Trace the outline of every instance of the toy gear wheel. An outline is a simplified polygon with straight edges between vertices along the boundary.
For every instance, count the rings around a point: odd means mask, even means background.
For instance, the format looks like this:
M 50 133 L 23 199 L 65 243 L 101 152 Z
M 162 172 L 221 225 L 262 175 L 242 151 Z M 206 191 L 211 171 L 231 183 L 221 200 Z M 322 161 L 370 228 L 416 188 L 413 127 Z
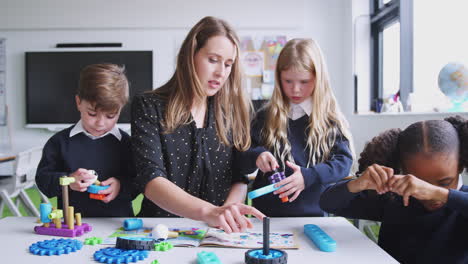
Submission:
M 152 250 L 154 245 L 154 239 L 150 238 L 140 237 L 117 237 L 116 245 L 115 248 L 130 250 L 130 249 L 141 250 Z
M 263 250 L 261 249 L 254 249 L 247 251 L 245 254 L 245 263 L 248 264 L 286 264 L 287 262 L 287 254 L 285 251 L 276 249 L 270 249 L 269 251 L 269 255 L 263 255 Z
M 75 239 L 54 239 L 50 240 L 46 240 L 38 242 L 33 244 L 29 247 L 29 251 L 33 254 L 38 255 L 42 255 L 40 256 L 47 255 L 47 256 L 56 255 L 67 254 L 71 252 L 74 252 L 81 249 L 83 245 L 82 242 Z
M 148 251 L 140 250 L 126 250 L 110 247 L 94 252 L 94 259 L 99 262 L 104 263 L 110 264 L 114 263 L 118 264 L 123 263 L 136 262 L 144 259 L 148 257 Z

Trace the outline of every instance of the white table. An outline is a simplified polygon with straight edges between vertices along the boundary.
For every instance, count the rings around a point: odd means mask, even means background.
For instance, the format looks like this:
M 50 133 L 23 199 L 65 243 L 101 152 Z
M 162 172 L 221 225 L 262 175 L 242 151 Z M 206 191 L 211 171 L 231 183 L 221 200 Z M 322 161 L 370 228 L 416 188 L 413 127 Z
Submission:
M 300 247 L 298 250 L 287 250 L 288 256 L 288 263 L 340 263 L 344 264 L 355 263 L 363 264 L 368 263 L 398 263 L 394 259 L 363 234 L 344 218 L 338 217 L 319 217 L 315 218 L 271 218 L 270 223 L 270 231 L 293 231 L 297 236 Z M 39 256 L 29 253 L 29 246 L 33 243 L 58 237 L 39 235 L 35 234 L 33 229 L 36 224 L 36 218 L 30 217 L 8 217 L 0 220 L 0 263 L 58 263 L 62 264 L 83 263 L 99 263 L 93 260 L 93 252 L 110 245 L 97 245 L 93 246 L 85 245 L 79 251 L 58 256 Z M 149 263 L 156 259 L 162 264 L 180 264 L 185 263 L 196 264 L 196 253 L 203 251 L 215 252 L 223 264 L 239 264 L 244 263 L 244 254 L 248 249 L 220 248 L 207 247 L 189 248 L 177 247 L 165 252 L 150 251 L 149 257 L 136 263 Z M 83 241 L 88 237 L 106 237 L 113 233 L 116 229 L 122 226 L 124 218 L 86 218 L 82 221 L 92 225 L 93 230 L 76 239 Z M 337 250 L 333 252 L 322 252 L 306 237 L 303 231 L 303 224 L 316 224 L 331 236 L 337 243 Z M 152 227 L 160 223 L 172 227 L 207 227 L 204 223 L 182 218 L 143 218 L 144 227 Z M 254 219 L 254 230 L 262 231 L 262 223 Z

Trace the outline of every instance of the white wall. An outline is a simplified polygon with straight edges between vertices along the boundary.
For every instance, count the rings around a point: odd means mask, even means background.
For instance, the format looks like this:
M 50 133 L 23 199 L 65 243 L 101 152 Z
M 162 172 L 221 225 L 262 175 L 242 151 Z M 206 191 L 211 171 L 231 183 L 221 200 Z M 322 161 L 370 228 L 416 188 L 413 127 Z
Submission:
M 322 47 L 328 64 L 332 84 L 342 109 L 350 123 L 357 151 L 361 151 L 365 142 L 385 129 L 396 127 L 404 127 L 415 121 L 431 118 L 442 118 L 448 115 L 397 115 L 387 116 L 357 115 L 353 113 L 354 105 L 352 53 L 352 20 L 357 14 L 352 12 L 352 1 L 344 0 L 294 0 L 220 1 L 210 0 L 188 1 L 176 0 L 168 1 L 140 0 L 136 1 L 104 0 L 67 1 L 53 0 L 1 0 L 0 5 L 0 38 L 7 38 L 7 103 L 9 105 L 14 147 L 21 150 L 30 146 L 43 144 L 53 133 L 44 130 L 36 129 L 25 129 L 25 108 L 24 51 L 52 50 L 57 42 L 122 42 L 125 49 L 152 49 L 154 53 L 154 87 L 159 86 L 171 76 L 174 65 L 174 57 L 176 53 L 175 43 L 180 43 L 191 26 L 207 14 L 224 18 L 234 25 L 240 35 L 261 35 L 284 34 L 290 37 L 307 37 L 316 39 Z
M 178 49 L 176 45 L 181 43 L 190 28 L 204 16 L 212 15 L 226 19 L 238 30 L 239 35 L 247 34 L 260 35 L 285 34 L 291 36 L 303 36 L 306 29 L 304 21 L 306 21 L 305 0 L 292 0 L 286 7 L 283 1 L 215 1 L 211 0 L 191 1 L 173 0 L 169 1 L 140 0 L 131 2 L 126 1 L 106 0 L 96 1 L 92 0 L 76 1 L 45 0 L 39 2 L 32 0 L 1 0 L 0 5 L 0 38 L 6 38 L 7 62 L 6 86 L 7 102 L 14 149 L 21 150 L 36 145 L 42 145 L 53 133 L 45 130 L 25 128 L 25 91 L 24 52 L 29 51 L 66 50 L 54 48 L 56 43 L 79 42 L 123 42 L 123 48 L 117 50 L 153 50 L 154 89 L 164 83 L 173 73 L 175 57 Z M 308 3 L 309 9 L 322 10 L 323 2 Z M 315 31 L 324 36 L 325 27 Z M 69 107 L 74 107 L 72 99 Z

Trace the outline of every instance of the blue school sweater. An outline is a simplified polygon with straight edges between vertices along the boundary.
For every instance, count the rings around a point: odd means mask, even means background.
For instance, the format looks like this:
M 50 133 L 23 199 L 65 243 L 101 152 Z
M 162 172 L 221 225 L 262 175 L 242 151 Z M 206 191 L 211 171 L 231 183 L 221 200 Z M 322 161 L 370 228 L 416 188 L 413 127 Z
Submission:
M 435 211 L 427 211 L 417 199 L 411 198 L 408 207 L 404 206 L 401 196 L 391 193 L 379 195 L 372 191 L 365 191 L 358 193 L 352 193 L 348 191 L 347 182 L 343 182 L 331 187 L 324 192 L 320 200 L 320 205 L 325 211 L 346 217 L 382 221 L 378 244 L 388 253 L 401 263 L 468 263 L 468 245 L 466 241 L 468 234 L 468 186 L 463 185 L 459 191 L 450 189 L 447 203 L 441 208 Z
M 305 188 L 295 201 L 283 203 L 278 195 L 269 194 L 253 199 L 253 206 L 268 216 L 300 217 L 301 216 L 323 216 L 324 213 L 319 206 L 318 202 L 321 194 L 329 184 L 348 176 L 352 163 L 352 156 L 349 146 L 349 142 L 339 135 L 332 149 L 329 159 L 321 163 L 307 167 L 309 156 L 306 139 L 308 134 L 308 115 L 304 116 L 296 120 L 289 119 L 288 128 L 288 139 L 291 145 L 291 153 L 296 164 L 301 167 L 301 171 L 304 178 Z M 261 145 L 262 140 L 260 134 L 265 122 L 265 111 L 261 110 L 254 119 L 252 127 L 252 143 L 253 147 L 242 155 L 245 173 L 250 173 L 256 169 L 255 162 L 259 155 L 267 149 Z M 270 184 L 260 169 L 253 184 L 253 189 L 257 189 Z M 294 172 L 286 164 L 285 175 L 289 176 Z M 276 157 L 277 161 L 281 165 L 280 157 Z M 274 154 L 273 150 L 268 151 Z
M 48 197 L 58 196 L 58 207 L 62 209 L 62 191 L 59 181 L 60 176 L 68 175 L 74 172 L 79 168 L 94 170 L 97 172 L 99 181 L 103 181 L 109 178 L 114 177 L 120 180 L 121 187 L 119 194 L 114 200 L 107 204 L 99 200 L 91 199 L 88 192 L 80 192 L 74 191 L 69 188 L 69 204 L 74 207 L 74 212 L 80 212 L 83 217 L 98 217 L 102 216 L 115 217 L 122 217 L 133 216 L 133 212 L 131 202 L 136 194 L 132 181 L 135 176 L 135 171 L 132 159 L 132 154 L 130 146 L 130 138 L 128 134 L 121 130 L 122 137 L 120 142 L 115 136 L 110 134 L 104 137 L 94 140 L 82 133 L 70 137 L 70 130 L 74 127 L 72 126 L 57 133 L 48 140 L 43 149 L 43 154 L 36 173 L 36 183 L 40 190 Z

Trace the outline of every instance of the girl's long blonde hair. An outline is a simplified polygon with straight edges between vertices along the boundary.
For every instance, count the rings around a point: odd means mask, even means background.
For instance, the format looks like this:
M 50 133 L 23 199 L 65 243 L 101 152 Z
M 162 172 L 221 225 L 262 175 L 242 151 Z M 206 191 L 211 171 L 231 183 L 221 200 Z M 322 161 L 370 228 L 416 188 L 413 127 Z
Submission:
M 354 158 L 354 152 L 351 134 L 348 128 L 348 124 L 340 110 L 330 85 L 327 69 L 320 47 L 313 39 L 294 39 L 289 41 L 282 50 L 278 58 L 275 75 L 275 87 L 271 100 L 266 106 L 266 121 L 262 133 L 263 142 L 269 149 L 273 150 L 275 155 L 281 159 L 281 162 L 288 160 L 294 161 L 291 152 L 291 145 L 287 137 L 288 127 L 288 116 L 290 109 L 289 99 L 283 91 L 281 83 L 281 72 L 287 70 L 308 71 L 312 73 L 315 78 L 315 87 L 312 93 L 312 112 L 309 118 L 307 142 L 307 146 L 309 153 L 309 159 L 307 167 L 324 161 L 330 158 L 330 153 L 337 139 L 340 135 L 344 136 L 348 141 Z
M 166 133 L 170 133 L 180 126 L 190 122 L 192 101 L 203 101 L 206 97 L 206 93 L 201 84 L 195 69 L 194 57 L 197 52 L 205 45 L 209 38 L 216 36 L 225 36 L 234 44 L 236 51 L 234 62 L 232 65 L 231 72 L 223 87 L 214 96 L 214 112 L 217 134 L 223 144 L 230 146 L 232 144 L 239 150 L 247 150 L 250 146 L 251 141 L 250 137 L 251 103 L 242 88 L 242 84 L 239 55 L 240 51 L 239 46 L 239 40 L 236 34 L 229 24 L 223 20 L 213 17 L 205 17 L 198 22 L 190 31 L 183 42 L 177 57 L 177 63 L 175 73 L 168 82 L 154 92 L 168 99 L 167 102 L 165 117 L 163 124 Z

